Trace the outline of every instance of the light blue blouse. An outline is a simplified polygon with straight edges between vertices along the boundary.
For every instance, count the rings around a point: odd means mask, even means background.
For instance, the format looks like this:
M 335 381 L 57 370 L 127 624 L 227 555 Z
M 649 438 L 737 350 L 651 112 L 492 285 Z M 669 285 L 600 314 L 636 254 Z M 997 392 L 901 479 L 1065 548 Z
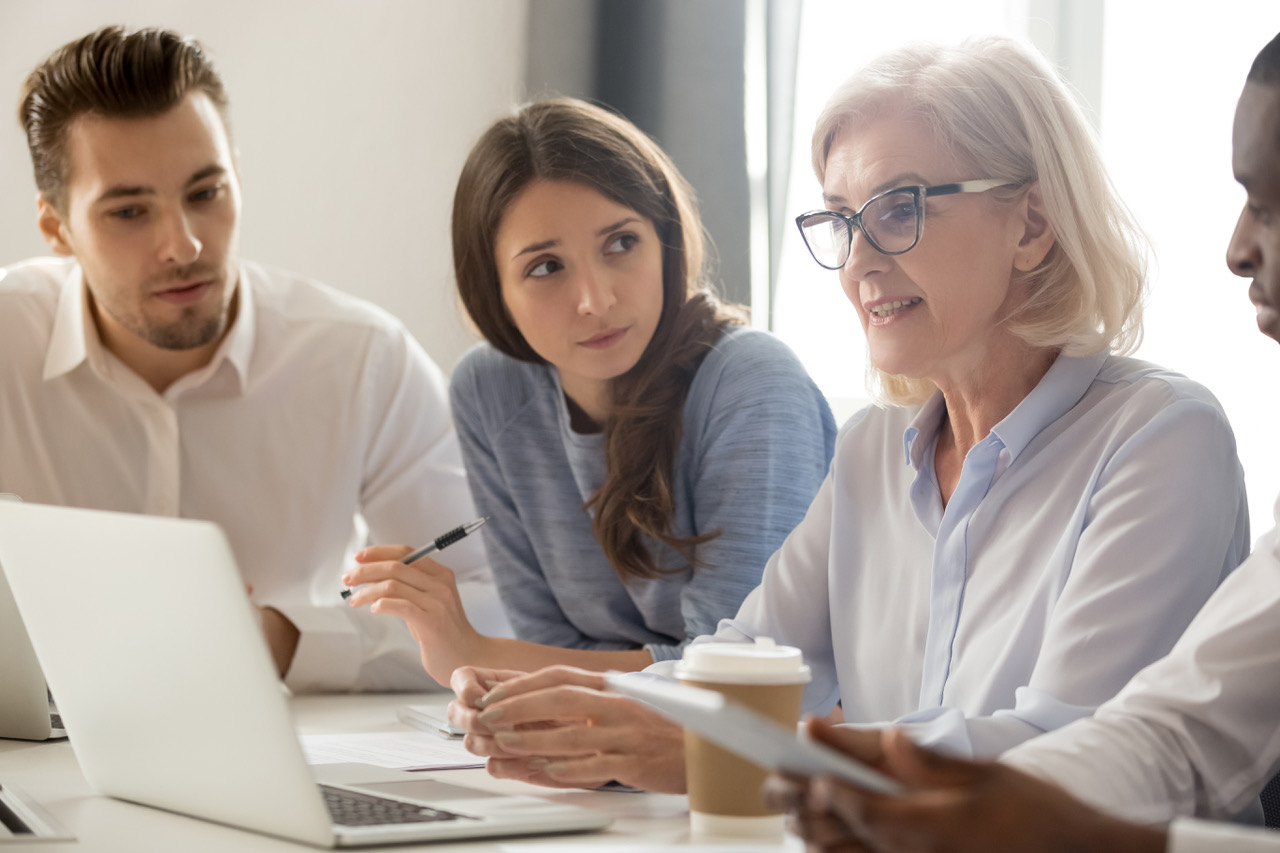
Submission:
M 749 596 L 736 618 L 721 623 L 716 640 L 742 640 L 763 634 L 801 649 L 815 676 L 804 697 L 807 710 L 825 714 L 840 699 L 847 722 L 911 724 L 916 739 L 963 754 L 990 755 L 1091 713 L 1144 666 L 1166 654 L 1216 587 L 1248 554 L 1248 523 L 1243 475 L 1231 429 L 1218 402 L 1199 384 L 1148 363 L 1103 354 L 1079 358 L 1060 356 L 1036 388 L 967 455 L 954 496 L 943 508 L 933 467 L 934 448 L 945 411 L 940 394 L 918 407 L 863 410 L 842 430 L 829 476 L 805 518 L 769 563 L 761 586 Z
M 477 510 L 491 519 L 482 532 L 498 591 L 519 639 L 581 650 L 647 648 L 657 661 L 679 657 L 685 642 L 712 631 L 719 619 L 733 614 L 760 579 L 766 561 L 802 517 L 827 471 L 837 433 L 827 403 L 791 351 L 768 333 L 734 327 L 724 333 L 698 367 L 684 406 L 681 443 L 675 473 L 674 532 L 681 537 L 719 531 L 721 535 L 696 549 L 696 557 L 711 568 L 692 570 L 672 548 L 652 539 L 647 543 L 666 574 L 658 579 L 621 580 L 597 543 L 583 505 L 605 480 L 603 435 L 582 435 L 571 430 L 564 396 L 554 368 L 508 358 L 484 343 L 470 349 L 452 375 L 451 399 L 462 452 Z

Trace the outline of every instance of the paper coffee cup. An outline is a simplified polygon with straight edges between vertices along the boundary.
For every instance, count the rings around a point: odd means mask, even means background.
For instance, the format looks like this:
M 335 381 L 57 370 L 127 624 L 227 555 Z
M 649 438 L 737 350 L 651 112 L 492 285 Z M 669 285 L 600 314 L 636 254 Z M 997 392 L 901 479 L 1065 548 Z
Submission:
M 674 672 L 681 683 L 717 691 L 793 730 L 798 723 L 804 686 L 810 679 L 810 672 L 797 648 L 776 645 L 770 638 L 758 638 L 755 643 L 706 643 L 687 646 Z M 692 834 L 702 836 L 782 837 L 784 816 L 765 807 L 761 789 L 769 771 L 685 730 L 686 769 Z

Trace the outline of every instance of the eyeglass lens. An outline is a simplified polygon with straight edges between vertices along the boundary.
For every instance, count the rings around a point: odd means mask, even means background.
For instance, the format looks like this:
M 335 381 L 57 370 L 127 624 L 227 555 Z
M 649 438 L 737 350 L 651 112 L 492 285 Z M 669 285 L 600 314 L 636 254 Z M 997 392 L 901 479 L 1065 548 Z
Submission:
M 873 200 L 861 211 L 861 226 L 870 243 L 879 251 L 890 254 L 905 252 L 914 246 L 919 234 L 919 207 L 916 194 L 911 192 L 894 192 Z M 839 269 L 847 261 L 851 245 L 851 236 L 848 221 L 840 216 L 817 214 L 806 219 L 802 228 L 804 238 L 816 260 L 828 268 Z

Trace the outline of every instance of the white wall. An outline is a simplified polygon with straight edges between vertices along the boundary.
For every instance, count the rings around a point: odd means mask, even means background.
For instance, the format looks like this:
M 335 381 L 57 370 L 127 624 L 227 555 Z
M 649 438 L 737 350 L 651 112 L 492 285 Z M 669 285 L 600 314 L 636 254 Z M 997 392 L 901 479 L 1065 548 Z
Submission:
M 452 285 L 449 222 L 454 183 L 468 149 L 483 128 L 523 94 L 527 0 L 485 0 L 473 3 L 431 0 L 0 0 L 0 265 L 47 252 L 34 227 L 34 185 L 24 139 L 15 117 L 19 88 L 26 74 L 54 48 L 101 25 L 164 26 L 198 37 L 212 53 L 227 86 L 244 184 L 243 248 L 246 257 L 300 272 L 377 303 L 401 318 L 447 372 L 471 339 L 458 316 Z

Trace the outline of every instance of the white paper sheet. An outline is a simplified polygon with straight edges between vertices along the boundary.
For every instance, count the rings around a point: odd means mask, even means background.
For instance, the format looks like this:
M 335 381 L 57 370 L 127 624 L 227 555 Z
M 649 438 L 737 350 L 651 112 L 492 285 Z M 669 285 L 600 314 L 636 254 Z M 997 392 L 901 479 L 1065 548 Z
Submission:
M 449 740 L 437 735 L 420 732 L 379 732 L 371 733 L 315 735 L 301 735 L 300 739 L 308 764 L 361 763 L 402 770 L 434 770 L 467 768 L 483 766 L 485 760 L 468 752 L 459 740 Z

